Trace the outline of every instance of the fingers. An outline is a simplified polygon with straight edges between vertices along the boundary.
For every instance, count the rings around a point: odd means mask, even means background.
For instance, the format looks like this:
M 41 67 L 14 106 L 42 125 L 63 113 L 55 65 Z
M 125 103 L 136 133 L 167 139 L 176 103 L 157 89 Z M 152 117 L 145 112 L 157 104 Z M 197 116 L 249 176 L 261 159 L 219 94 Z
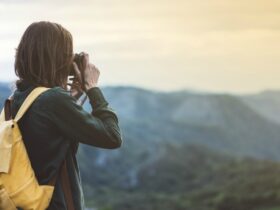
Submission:
M 83 57 L 83 61 L 82 62 L 84 67 L 86 67 L 89 63 L 89 54 L 85 52 L 81 52 L 81 54 Z
M 68 83 L 66 84 L 72 87 L 76 87 L 81 85 L 78 83 Z
M 81 73 L 76 63 L 74 62 L 73 61 L 73 66 L 74 72 L 76 76 L 75 78 L 79 81 L 78 82 L 82 83 L 82 78 Z
M 79 82 L 77 78 L 75 77 L 71 78 L 69 78 L 70 81 L 75 82 Z
M 82 88 L 79 82 L 75 82 L 71 83 L 67 83 L 67 86 L 68 84 L 71 88 L 72 89 L 77 89 L 82 90 Z
M 85 63 L 88 64 L 89 64 L 89 54 L 86 53 L 84 56 L 85 58 Z

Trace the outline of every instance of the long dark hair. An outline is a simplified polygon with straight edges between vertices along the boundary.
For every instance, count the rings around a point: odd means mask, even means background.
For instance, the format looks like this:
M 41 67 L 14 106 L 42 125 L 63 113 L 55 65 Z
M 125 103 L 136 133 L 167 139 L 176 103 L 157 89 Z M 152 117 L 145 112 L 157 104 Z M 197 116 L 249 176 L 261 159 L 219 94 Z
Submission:
M 14 68 L 15 66 L 15 74 L 20 78 L 16 82 L 17 85 L 22 82 L 27 82 L 37 86 L 42 86 L 49 87 L 60 86 L 66 89 L 67 77 L 69 74 L 73 60 L 73 41 L 71 33 L 59 24 L 46 21 L 33 22 L 26 30 L 23 35 L 16 51 Z

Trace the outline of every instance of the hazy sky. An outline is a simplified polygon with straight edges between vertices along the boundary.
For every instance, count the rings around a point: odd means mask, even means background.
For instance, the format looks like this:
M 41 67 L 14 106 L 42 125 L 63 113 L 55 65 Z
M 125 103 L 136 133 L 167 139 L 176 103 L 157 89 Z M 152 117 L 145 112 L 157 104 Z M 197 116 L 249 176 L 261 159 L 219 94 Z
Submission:
M 0 0 L 0 80 L 16 80 L 13 67 L 15 50 L 26 27 L 34 21 L 47 20 L 60 23 L 71 32 L 74 38 L 74 50 L 78 52 L 82 50 L 89 52 L 92 62 L 98 66 L 101 72 L 99 85 L 131 85 L 160 90 L 174 90 L 187 88 L 210 91 L 243 92 L 253 92 L 265 89 L 280 89 L 280 0 L 141 0 L 126 0 L 74 1 L 70 0 L 28 1 Z

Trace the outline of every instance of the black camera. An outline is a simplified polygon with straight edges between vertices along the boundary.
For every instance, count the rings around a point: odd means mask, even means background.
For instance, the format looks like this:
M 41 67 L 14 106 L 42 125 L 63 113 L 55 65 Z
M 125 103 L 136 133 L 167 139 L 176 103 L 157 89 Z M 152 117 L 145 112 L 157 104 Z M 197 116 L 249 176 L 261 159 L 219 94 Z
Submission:
M 82 53 L 75 53 L 74 56 L 74 60 L 73 60 L 77 65 L 80 70 L 82 69 L 83 65 L 82 63 L 84 58 L 84 54 Z M 70 71 L 69 76 L 75 76 L 75 71 L 73 66 L 72 66 Z

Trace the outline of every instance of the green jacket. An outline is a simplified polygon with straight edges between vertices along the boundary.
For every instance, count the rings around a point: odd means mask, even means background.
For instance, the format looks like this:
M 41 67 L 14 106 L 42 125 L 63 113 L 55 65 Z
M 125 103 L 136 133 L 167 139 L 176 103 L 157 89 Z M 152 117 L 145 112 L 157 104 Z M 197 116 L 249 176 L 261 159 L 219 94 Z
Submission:
M 79 143 L 87 144 L 92 146 L 111 149 L 120 147 L 122 143 L 122 135 L 118 123 L 118 118 L 113 109 L 109 107 L 107 102 L 99 87 L 90 88 L 87 92 L 92 109 L 91 113 L 85 111 L 82 106 L 78 105 L 75 98 L 71 96 L 68 92 L 61 87 L 57 86 L 50 89 L 43 93 L 36 99 L 20 121 L 18 122 L 29 157 L 39 183 L 43 185 L 49 183 L 52 178 L 57 174 L 60 166 L 66 157 L 68 172 L 71 184 L 71 188 L 74 199 L 75 210 L 85 210 L 84 200 L 79 169 L 76 159 L 76 153 Z M 14 99 L 12 105 L 12 117 L 14 118 L 16 114 L 27 95 L 33 90 L 34 86 L 25 82 L 18 85 L 14 93 Z M 48 210 L 67 210 L 61 185 L 61 177 L 58 176 L 55 186 L 54 193 Z

